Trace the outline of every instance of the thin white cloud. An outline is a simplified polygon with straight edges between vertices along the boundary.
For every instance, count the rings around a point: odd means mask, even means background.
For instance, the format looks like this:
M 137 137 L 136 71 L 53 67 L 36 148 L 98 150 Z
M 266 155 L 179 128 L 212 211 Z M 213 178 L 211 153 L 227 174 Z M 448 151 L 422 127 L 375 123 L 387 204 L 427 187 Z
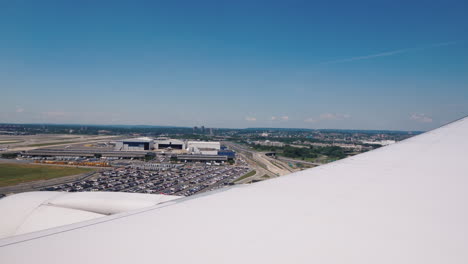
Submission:
M 289 120 L 289 116 L 285 116 L 287 115 L 283 116 L 274 116 L 270 117 L 270 119 L 268 120 L 275 121 L 287 121 Z
M 50 117 L 54 118 L 59 117 L 64 117 L 69 115 L 69 113 L 60 111 L 50 111 L 48 112 L 42 112 L 42 114 L 46 117 Z
M 333 120 L 337 121 L 344 120 L 351 118 L 352 117 L 348 114 L 329 113 L 324 113 L 322 114 L 321 114 L 317 117 L 310 117 L 305 119 L 304 122 L 309 123 L 314 123 L 322 121 L 328 121 Z
M 24 108 L 17 106 L 16 109 L 16 113 L 22 113 L 26 110 Z
M 457 44 L 457 42 L 445 42 L 441 43 L 437 43 L 421 47 L 413 48 L 400 49 L 389 51 L 373 54 L 363 56 L 359 56 L 353 57 L 337 60 L 327 61 L 319 64 L 332 64 L 349 62 L 353 61 L 364 60 L 382 57 L 392 56 L 398 54 L 407 53 L 409 52 L 422 50 L 435 48 L 440 47 Z
M 351 118 L 349 114 L 345 114 L 329 113 L 323 113 L 325 114 L 321 114 L 319 117 L 320 120 L 343 120 Z
M 414 113 L 410 115 L 410 120 L 411 120 L 422 123 L 432 123 L 433 121 L 434 120 L 430 117 L 424 114 L 420 114 Z
M 245 117 L 245 120 L 251 122 L 253 122 L 257 120 L 255 117 L 252 117 L 249 116 Z

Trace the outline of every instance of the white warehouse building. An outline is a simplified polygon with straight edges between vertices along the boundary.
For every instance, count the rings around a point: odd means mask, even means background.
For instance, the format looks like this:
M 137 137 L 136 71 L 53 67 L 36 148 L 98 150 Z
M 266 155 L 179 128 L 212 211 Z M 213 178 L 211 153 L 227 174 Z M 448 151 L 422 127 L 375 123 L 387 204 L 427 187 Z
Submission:
M 115 142 L 115 150 L 120 151 L 146 151 L 154 149 L 154 143 L 153 139 L 146 137 L 142 137 L 140 138 L 126 139 L 118 141 Z
M 221 145 L 220 142 L 214 142 L 194 141 L 188 141 L 187 144 L 187 151 L 192 154 L 213 155 L 217 155 L 219 150 L 221 149 Z

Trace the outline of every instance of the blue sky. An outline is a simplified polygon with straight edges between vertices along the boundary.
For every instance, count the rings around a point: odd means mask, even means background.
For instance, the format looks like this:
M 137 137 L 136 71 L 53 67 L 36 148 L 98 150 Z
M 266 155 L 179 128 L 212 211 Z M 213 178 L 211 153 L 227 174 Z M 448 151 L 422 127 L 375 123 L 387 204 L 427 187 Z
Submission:
M 179 1 L 18 1 L 0 2 L 0 122 L 115 124 L 138 124 L 221 127 L 284 127 L 427 130 L 468 114 L 468 3 L 464 1 Z

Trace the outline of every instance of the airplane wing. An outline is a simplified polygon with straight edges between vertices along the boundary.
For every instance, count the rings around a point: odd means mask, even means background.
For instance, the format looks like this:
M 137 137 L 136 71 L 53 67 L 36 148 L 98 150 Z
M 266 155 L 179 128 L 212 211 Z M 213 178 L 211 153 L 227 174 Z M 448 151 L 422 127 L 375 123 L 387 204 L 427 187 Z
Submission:
M 52 228 L 102 217 L 148 207 L 179 198 L 182 196 L 164 195 L 155 195 L 134 193 L 102 192 L 44 192 L 29 192 L 16 194 L 0 200 L 0 209 L 2 221 L 0 225 L 0 239 L 3 238 Z
M 0 263 L 236 263 L 315 263 L 326 264 L 349 263 L 363 264 L 468 263 L 468 213 L 466 207 L 468 200 L 468 117 L 437 129 L 395 144 L 315 168 L 254 184 L 237 186 L 199 195 L 175 200 L 145 208 L 0 240 Z

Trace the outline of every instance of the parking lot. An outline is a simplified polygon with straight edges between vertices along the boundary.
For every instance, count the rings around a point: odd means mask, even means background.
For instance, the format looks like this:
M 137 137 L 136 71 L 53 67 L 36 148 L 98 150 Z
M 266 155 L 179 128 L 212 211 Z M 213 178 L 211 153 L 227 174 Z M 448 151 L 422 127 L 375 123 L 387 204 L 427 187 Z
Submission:
M 78 182 L 65 184 L 44 188 L 43 191 L 66 191 L 70 192 L 91 191 L 107 191 L 120 192 L 143 193 L 148 193 L 189 196 L 194 194 L 217 189 L 230 184 L 237 179 L 247 173 L 250 169 L 246 166 L 233 166 L 229 165 L 219 166 L 214 166 L 203 164 L 185 164 L 174 168 L 162 168 L 155 170 L 146 170 L 134 168 L 128 166 L 100 172 L 94 177 L 90 179 Z

